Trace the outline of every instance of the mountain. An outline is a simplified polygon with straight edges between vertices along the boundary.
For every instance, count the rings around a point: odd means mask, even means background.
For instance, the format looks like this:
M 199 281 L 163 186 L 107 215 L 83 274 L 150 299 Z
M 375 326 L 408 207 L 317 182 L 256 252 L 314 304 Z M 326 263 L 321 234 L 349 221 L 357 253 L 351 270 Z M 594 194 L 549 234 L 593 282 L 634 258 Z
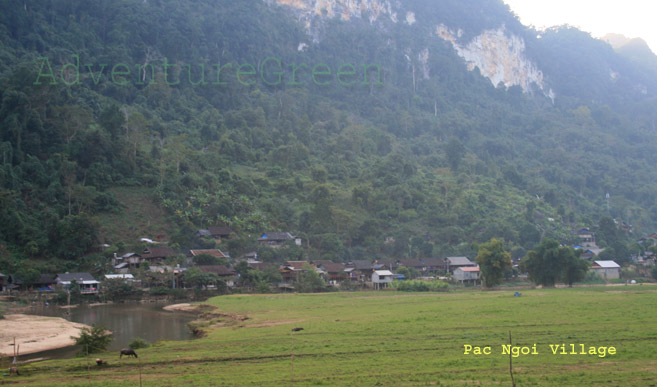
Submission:
M 631 39 L 619 34 L 607 34 L 602 39 L 608 42 L 618 54 L 628 59 L 636 64 L 654 72 L 657 67 L 657 55 L 654 54 L 646 42 L 640 38 L 635 38 Z
M 221 247 L 235 256 L 258 248 L 253 236 L 264 231 L 288 231 L 305 239 L 304 246 L 261 253 L 270 261 L 293 257 L 341 260 L 473 254 L 476 244 L 498 236 L 519 257 L 546 235 L 572 243 L 572 229 L 595 226 L 602 215 L 633 225 L 635 234 L 652 231 L 655 227 L 657 78 L 652 67 L 639 64 L 586 33 L 568 26 L 536 31 L 522 25 L 502 0 L 387 1 L 383 0 L 203 0 L 176 2 L 169 0 L 91 0 L 84 2 L 65 0 L 54 2 L 27 1 L 20 5 L 0 3 L 1 168 L 0 179 L 0 265 L 27 278 L 42 270 L 107 270 L 107 254 L 141 248 L 136 236 L 165 230 L 171 245 L 180 251 L 213 243 L 195 238 L 196 229 L 226 224 L 238 235 Z M 100 253 L 99 244 L 111 245 Z

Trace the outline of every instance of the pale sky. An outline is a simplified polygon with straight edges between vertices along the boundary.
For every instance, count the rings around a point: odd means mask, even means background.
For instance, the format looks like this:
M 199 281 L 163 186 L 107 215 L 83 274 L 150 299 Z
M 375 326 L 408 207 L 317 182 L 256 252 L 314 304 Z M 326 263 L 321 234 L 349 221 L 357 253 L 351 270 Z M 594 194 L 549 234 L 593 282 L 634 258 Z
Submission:
M 631 38 L 641 37 L 649 44 L 653 52 L 657 53 L 657 1 L 653 0 L 504 0 L 516 14 L 524 25 L 533 25 L 539 29 L 557 25 L 568 24 L 590 33 L 594 37 L 600 37 L 608 33 L 618 33 Z

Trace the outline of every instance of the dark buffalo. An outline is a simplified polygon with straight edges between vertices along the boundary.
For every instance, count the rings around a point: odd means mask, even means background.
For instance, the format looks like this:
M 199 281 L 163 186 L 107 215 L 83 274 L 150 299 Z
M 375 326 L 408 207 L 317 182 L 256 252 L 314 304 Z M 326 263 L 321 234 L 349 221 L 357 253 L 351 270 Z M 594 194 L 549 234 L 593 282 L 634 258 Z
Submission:
M 304 328 L 300 327 L 295 327 L 297 328 L 293 328 L 292 331 L 295 332 L 296 332 L 304 330 Z
M 120 351 L 120 358 L 125 355 L 126 356 L 134 356 L 135 358 L 139 358 L 138 357 L 136 353 L 133 349 L 129 348 L 125 348 Z

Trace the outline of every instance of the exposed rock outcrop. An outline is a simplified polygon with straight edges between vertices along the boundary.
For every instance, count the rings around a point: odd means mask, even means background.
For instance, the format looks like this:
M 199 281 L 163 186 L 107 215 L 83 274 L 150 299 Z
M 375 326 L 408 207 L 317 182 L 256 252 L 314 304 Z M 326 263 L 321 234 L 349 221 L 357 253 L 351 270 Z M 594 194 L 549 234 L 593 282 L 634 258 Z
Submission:
M 553 91 L 547 90 L 544 84 L 543 73 L 525 55 L 525 41 L 520 37 L 506 33 L 504 27 L 494 30 L 487 30 L 465 45 L 460 44 L 457 38 L 463 33 L 459 31 L 455 32 L 440 24 L 436 29 L 437 36 L 450 42 L 460 56 L 465 60 L 469 70 L 473 70 L 476 68 L 496 86 L 502 83 L 505 87 L 520 86 L 526 93 L 531 91 L 531 85 L 534 84 L 546 93 L 549 97 Z

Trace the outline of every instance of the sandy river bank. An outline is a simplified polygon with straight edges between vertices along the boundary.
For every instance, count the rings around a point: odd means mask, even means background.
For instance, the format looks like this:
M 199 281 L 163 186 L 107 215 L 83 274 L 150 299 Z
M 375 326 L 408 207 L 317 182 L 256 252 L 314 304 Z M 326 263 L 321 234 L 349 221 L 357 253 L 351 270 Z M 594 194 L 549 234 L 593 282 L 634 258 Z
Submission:
M 13 345 L 15 339 L 21 355 L 62 348 L 74 345 L 74 341 L 70 336 L 79 336 L 81 329 L 88 327 L 87 325 L 71 322 L 59 317 L 48 317 L 32 315 L 18 314 L 11 314 L 0 320 L 0 356 L 13 356 L 14 352 Z

